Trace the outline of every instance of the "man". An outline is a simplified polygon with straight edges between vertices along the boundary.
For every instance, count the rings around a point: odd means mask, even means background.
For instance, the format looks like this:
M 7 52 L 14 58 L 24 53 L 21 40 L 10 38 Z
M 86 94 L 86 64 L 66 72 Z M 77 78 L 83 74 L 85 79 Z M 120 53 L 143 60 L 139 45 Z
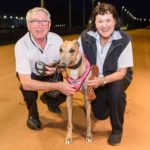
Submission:
M 40 76 L 35 67 L 35 64 L 40 61 L 44 63 L 45 64 L 51 64 L 51 62 L 60 60 L 59 59 L 59 48 L 63 41 L 62 40 L 57 34 L 50 32 L 49 32 L 51 25 L 50 15 L 48 11 L 43 8 L 37 7 L 28 11 L 26 17 L 28 32 L 20 39 L 18 41 L 15 46 L 16 69 L 17 75 L 21 84 L 20 88 L 25 100 L 27 107 L 29 113 L 27 121 L 27 126 L 32 129 L 38 129 L 41 127 L 41 123 L 39 119 L 39 115 L 36 102 L 38 95 L 38 91 L 51 91 L 56 90 L 66 95 L 70 95 L 74 94 L 75 90 L 72 85 L 68 84 L 67 82 L 63 82 L 61 81 L 56 83 L 52 82 L 48 82 L 51 75 L 52 75 L 56 72 L 56 68 L 54 67 L 50 67 L 46 66 L 46 69 L 45 74 L 47 75 Z M 54 102 L 55 102 L 52 97 L 49 97 L 45 95 L 41 97 L 43 101 L 47 103 L 49 108 L 54 111 L 58 110 L 59 111 L 58 105 L 65 100 L 65 95 L 62 100 L 56 101 L 57 106 L 56 107 Z

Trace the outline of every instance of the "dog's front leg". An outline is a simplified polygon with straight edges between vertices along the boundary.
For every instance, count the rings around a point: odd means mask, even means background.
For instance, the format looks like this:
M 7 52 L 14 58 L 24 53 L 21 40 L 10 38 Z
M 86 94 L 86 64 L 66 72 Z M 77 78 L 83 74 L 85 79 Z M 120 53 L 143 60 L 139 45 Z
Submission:
M 73 127 L 72 122 L 72 97 L 71 96 L 67 96 L 67 101 L 66 99 L 67 104 L 67 108 L 68 118 L 67 133 L 67 135 L 65 139 L 65 144 L 71 144 L 73 142 L 72 137 L 72 131 Z
M 93 138 L 91 130 L 91 102 L 88 100 L 87 95 L 86 93 L 84 97 L 85 107 L 86 113 L 87 125 L 86 138 L 87 143 L 88 142 L 92 142 L 93 140 Z

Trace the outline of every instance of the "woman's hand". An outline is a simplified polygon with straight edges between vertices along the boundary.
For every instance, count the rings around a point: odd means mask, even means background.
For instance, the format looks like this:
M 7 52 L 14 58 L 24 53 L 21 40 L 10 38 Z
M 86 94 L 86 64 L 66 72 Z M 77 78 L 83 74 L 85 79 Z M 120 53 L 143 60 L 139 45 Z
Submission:
M 104 86 L 104 78 L 102 78 L 94 77 L 94 79 L 86 81 L 86 84 L 89 86 L 93 86 L 91 87 L 96 88 L 100 86 Z
M 120 80 L 124 78 L 126 74 L 127 70 L 127 68 L 121 68 L 119 69 L 115 72 L 109 75 L 102 77 L 103 78 L 94 77 L 94 79 L 90 80 L 87 81 L 86 84 L 93 87 L 94 88 L 96 88 L 100 86 L 104 86 L 106 84 Z

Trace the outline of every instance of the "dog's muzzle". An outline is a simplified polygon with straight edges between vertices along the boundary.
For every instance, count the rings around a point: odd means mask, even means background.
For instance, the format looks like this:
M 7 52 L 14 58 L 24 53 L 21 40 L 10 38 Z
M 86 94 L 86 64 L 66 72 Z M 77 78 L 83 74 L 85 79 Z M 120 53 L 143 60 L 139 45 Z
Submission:
M 61 69 L 65 69 L 67 67 L 65 63 L 60 63 L 56 65 L 58 66 L 57 67 Z

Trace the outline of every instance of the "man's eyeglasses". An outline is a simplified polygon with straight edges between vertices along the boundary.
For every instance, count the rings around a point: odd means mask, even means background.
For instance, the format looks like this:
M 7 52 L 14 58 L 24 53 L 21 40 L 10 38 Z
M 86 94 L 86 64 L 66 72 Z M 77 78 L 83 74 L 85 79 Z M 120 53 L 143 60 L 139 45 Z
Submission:
M 41 24 L 42 22 L 42 25 L 47 26 L 49 24 L 49 20 L 30 20 L 32 21 L 28 21 L 32 23 L 32 25 L 37 26 Z

